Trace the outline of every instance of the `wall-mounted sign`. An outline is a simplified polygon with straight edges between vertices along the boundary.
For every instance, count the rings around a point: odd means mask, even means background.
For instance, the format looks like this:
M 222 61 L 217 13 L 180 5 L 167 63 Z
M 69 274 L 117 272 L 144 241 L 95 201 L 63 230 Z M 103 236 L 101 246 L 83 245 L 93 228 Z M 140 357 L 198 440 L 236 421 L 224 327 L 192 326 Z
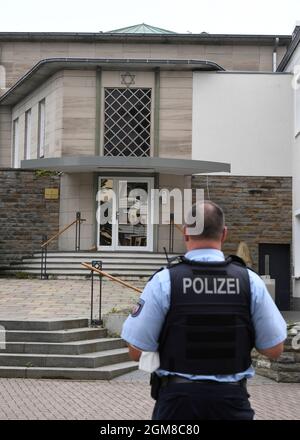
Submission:
M 57 188 L 45 188 L 45 199 L 48 200 L 58 200 L 59 196 L 59 189 Z

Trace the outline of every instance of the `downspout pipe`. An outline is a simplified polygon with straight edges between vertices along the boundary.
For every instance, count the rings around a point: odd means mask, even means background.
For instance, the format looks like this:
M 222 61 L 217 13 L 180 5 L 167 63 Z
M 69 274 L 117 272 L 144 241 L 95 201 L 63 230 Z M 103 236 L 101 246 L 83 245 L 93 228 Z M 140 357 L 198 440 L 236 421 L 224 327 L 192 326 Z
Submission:
M 275 39 L 273 51 L 273 72 L 276 72 L 277 68 L 277 51 L 279 44 L 279 39 L 277 36 Z

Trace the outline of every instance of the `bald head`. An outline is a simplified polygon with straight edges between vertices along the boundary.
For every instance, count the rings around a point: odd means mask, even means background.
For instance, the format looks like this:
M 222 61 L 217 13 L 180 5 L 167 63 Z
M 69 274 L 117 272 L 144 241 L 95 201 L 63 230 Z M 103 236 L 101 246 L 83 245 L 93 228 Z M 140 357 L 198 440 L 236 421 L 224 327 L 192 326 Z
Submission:
M 224 229 L 225 225 L 225 220 L 224 213 L 221 207 L 213 202 L 209 201 L 204 201 L 193 205 L 187 219 L 193 219 L 194 223 L 195 219 L 204 214 L 204 221 L 203 230 L 201 234 L 197 235 L 189 235 L 190 239 L 195 240 L 207 240 L 218 241 L 222 239 Z M 194 226 L 190 224 L 185 226 L 189 227 L 187 228 Z

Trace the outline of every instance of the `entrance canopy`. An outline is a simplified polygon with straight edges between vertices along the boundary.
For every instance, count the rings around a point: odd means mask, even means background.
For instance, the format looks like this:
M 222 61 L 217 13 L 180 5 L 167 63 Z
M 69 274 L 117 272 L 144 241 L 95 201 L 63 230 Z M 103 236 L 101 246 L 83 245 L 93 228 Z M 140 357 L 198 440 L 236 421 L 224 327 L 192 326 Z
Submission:
M 21 161 L 21 169 L 43 169 L 53 171 L 58 171 L 72 173 L 108 171 L 109 172 L 118 172 L 123 171 L 127 172 L 148 173 L 157 173 L 183 175 L 191 175 L 203 173 L 230 172 L 230 164 L 226 163 L 215 162 L 195 160 L 187 160 L 151 157 L 144 157 L 140 158 L 132 157 L 114 157 L 92 156 L 68 156 L 70 157 L 51 158 L 47 158 Z

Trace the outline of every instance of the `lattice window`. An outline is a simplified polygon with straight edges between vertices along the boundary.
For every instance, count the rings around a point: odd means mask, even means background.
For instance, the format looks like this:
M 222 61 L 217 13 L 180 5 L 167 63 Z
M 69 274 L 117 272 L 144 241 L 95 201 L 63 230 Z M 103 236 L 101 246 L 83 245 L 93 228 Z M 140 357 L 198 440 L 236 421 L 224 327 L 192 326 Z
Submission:
M 105 110 L 104 133 L 104 156 L 146 157 L 150 156 L 151 136 L 151 89 L 141 88 L 137 89 L 131 88 L 105 88 Z

